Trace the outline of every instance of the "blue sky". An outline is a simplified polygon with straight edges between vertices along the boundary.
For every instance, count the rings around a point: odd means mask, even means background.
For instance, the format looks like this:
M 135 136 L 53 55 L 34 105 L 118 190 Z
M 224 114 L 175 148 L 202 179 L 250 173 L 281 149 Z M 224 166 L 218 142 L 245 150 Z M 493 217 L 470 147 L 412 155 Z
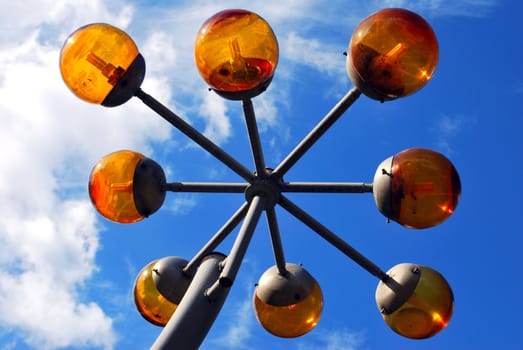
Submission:
M 523 349 L 519 326 L 523 284 L 519 203 L 523 192 L 518 180 L 523 171 L 522 156 L 523 47 L 518 17 L 523 7 L 520 2 L 495 0 L 439 1 L 270 1 L 258 2 L 166 1 L 32 1 L 0 1 L 0 145 L 5 157 L 0 166 L 0 341 L 0 349 L 146 349 L 153 343 L 161 328 L 148 324 L 135 310 L 131 294 L 135 278 L 142 267 L 160 257 L 175 255 L 190 259 L 244 201 L 242 194 L 169 194 L 161 211 L 134 226 L 114 224 L 98 216 L 90 204 L 86 189 L 90 169 L 102 155 L 121 149 L 133 149 L 159 161 L 171 181 L 238 181 L 242 180 L 134 99 L 123 106 L 109 109 L 85 103 L 71 94 L 62 82 L 58 69 L 58 54 L 65 37 L 81 25 L 104 21 L 125 29 L 135 40 L 148 65 L 143 89 L 168 105 L 249 168 L 253 168 L 240 103 L 224 100 L 208 90 L 193 64 L 193 42 L 199 27 L 208 17 L 225 8 L 244 8 L 258 13 L 270 23 L 280 43 L 280 60 L 270 89 L 254 101 L 267 166 L 276 166 L 352 86 L 345 72 L 345 51 L 356 24 L 372 13 L 384 7 L 404 7 L 418 12 L 432 25 L 440 44 L 440 61 L 434 77 L 425 88 L 410 97 L 382 104 L 363 96 L 287 174 L 287 181 L 328 181 L 371 182 L 379 162 L 411 146 L 430 148 L 447 155 L 459 171 L 463 194 L 455 214 L 439 227 L 418 231 L 390 223 L 376 210 L 372 195 L 294 194 L 287 196 L 385 270 L 405 261 L 433 267 L 444 275 L 454 290 L 456 310 L 448 328 L 429 340 L 415 341 L 402 338 L 384 325 L 373 297 L 378 281 L 284 211 L 277 211 L 287 261 L 303 264 L 321 285 L 326 303 L 320 324 L 310 333 L 298 339 L 280 339 L 266 333 L 256 321 L 251 304 L 253 288 L 261 274 L 274 264 L 265 219 L 261 220 L 229 298 L 201 349 L 230 349 L 366 350 L 371 349 Z M 227 254 L 234 235 L 218 249 Z

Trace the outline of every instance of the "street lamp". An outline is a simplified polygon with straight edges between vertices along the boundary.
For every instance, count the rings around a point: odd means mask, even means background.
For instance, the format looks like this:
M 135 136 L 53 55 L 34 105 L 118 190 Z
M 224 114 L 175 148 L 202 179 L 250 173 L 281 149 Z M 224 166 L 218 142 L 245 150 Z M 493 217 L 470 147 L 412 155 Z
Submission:
M 400 335 L 414 339 L 431 337 L 446 327 L 452 315 L 454 305 L 452 290 L 442 275 L 427 266 L 406 263 L 397 265 L 385 272 L 333 232 L 286 197 L 285 192 L 320 193 L 372 193 L 378 210 L 387 218 L 411 229 L 424 229 L 440 224 L 454 212 L 461 194 L 461 183 L 456 169 L 445 156 L 437 152 L 420 148 L 404 150 L 383 161 L 377 168 L 373 183 L 317 182 L 288 182 L 282 178 L 292 167 L 362 94 L 382 102 L 407 96 L 421 89 L 432 78 L 438 59 L 437 40 L 429 24 L 419 15 L 404 9 L 383 9 L 363 20 L 351 38 L 347 55 L 347 73 L 355 85 L 275 168 L 266 167 L 251 99 L 267 90 L 277 65 L 279 50 L 275 35 L 266 21 L 251 11 L 235 9 L 218 12 L 205 22 L 196 36 L 195 59 L 198 70 L 211 89 L 224 98 L 242 102 L 255 170 L 250 170 L 170 110 L 141 89 L 145 73 L 145 61 L 131 38 L 119 29 L 107 24 L 90 24 L 75 31 L 65 42 L 60 57 L 60 68 L 64 82 L 80 99 L 108 107 L 119 106 L 134 96 L 245 180 L 235 183 L 168 182 L 160 165 L 136 151 L 122 150 L 103 157 L 93 168 L 89 181 L 89 193 L 94 206 L 105 218 L 121 223 L 133 223 L 151 215 L 162 206 L 167 192 L 245 193 L 245 201 L 190 261 L 172 256 L 153 261 L 141 271 L 135 283 L 134 296 L 138 311 L 151 323 L 165 327 L 151 349 L 195 349 L 199 347 L 218 314 L 233 283 L 261 215 L 265 211 L 276 264 L 262 275 L 254 292 L 253 303 L 257 319 L 268 332 L 280 337 L 293 338 L 311 331 L 319 322 L 323 307 L 323 294 L 317 281 L 300 265 L 286 262 L 275 207 L 283 208 L 348 257 L 380 280 L 376 292 L 376 303 L 386 324 Z M 217 252 L 215 248 L 242 223 L 228 256 Z

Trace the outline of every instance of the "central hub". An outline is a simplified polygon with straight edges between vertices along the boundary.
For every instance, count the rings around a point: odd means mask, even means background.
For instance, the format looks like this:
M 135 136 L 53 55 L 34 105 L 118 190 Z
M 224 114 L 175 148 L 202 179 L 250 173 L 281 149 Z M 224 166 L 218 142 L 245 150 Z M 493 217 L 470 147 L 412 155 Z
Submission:
M 271 174 L 271 170 L 267 169 L 268 176 L 261 177 L 260 175 L 256 174 L 256 178 L 254 182 L 249 185 L 245 191 L 245 198 L 250 203 L 255 196 L 264 197 L 267 201 L 267 206 L 274 206 L 277 202 L 279 198 L 281 191 L 280 183 L 281 184 L 283 180 L 279 177 L 270 176 Z

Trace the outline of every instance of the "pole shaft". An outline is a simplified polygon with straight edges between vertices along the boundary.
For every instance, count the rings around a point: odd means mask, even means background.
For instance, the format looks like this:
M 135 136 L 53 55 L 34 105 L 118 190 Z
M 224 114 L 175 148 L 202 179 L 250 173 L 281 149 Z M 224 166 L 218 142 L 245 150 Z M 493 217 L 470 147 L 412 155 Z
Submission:
M 288 156 L 275 168 L 274 173 L 281 177 L 311 148 L 314 144 L 343 114 L 357 99 L 361 95 L 361 91 L 355 87 L 350 90 L 316 126 L 297 146 L 294 150 L 290 152 Z
M 202 262 L 197 271 L 192 282 L 174 313 L 152 346 L 150 350 L 197 350 L 203 341 L 215 320 L 224 302 L 230 288 L 221 287 L 214 291 L 212 299 L 206 295 L 206 291 L 217 279 L 219 275 L 220 263 L 225 256 L 216 253 L 206 257 Z
M 242 177 L 251 183 L 255 179 L 254 174 L 246 168 L 240 163 L 218 146 L 165 106 L 139 88 L 135 95 L 137 97 L 145 104 L 154 111 L 200 146 Z
M 371 261 L 364 256 L 355 249 L 316 220 L 285 197 L 281 195 L 278 203 L 289 212 L 313 230 L 319 235 L 330 243 L 343 253 L 370 273 L 383 281 L 386 281 L 390 278 L 387 274 Z

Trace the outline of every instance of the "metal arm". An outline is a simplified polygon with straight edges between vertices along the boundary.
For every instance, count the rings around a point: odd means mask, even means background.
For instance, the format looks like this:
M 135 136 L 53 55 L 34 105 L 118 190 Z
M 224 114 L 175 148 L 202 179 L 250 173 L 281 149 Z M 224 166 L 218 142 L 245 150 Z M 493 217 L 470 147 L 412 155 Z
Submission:
M 276 265 L 281 276 L 285 276 L 289 274 L 286 268 L 286 263 L 282 244 L 275 210 L 273 206 L 266 209 L 266 213 L 269 230 L 271 238 Z
M 255 114 L 253 107 L 252 101 L 251 99 L 243 100 L 243 109 L 247 127 L 248 134 L 255 166 L 257 174 L 262 177 L 266 174 L 266 167 L 265 163 L 260 139 L 256 121 Z
M 323 182 L 286 182 L 279 186 L 282 192 L 301 192 L 324 193 L 372 193 L 373 189 L 373 185 L 365 183 L 345 183 Z
M 373 189 L 373 184 L 369 183 L 356 183 L 334 182 L 286 182 L 279 185 L 279 189 L 283 192 L 319 193 L 372 193 Z M 176 192 L 194 192 L 217 193 L 244 193 L 250 184 L 244 183 L 223 183 L 201 182 L 174 182 L 164 184 L 163 189 L 167 191 Z
M 243 183 L 208 183 L 186 182 L 174 182 L 172 183 L 167 183 L 163 185 L 163 189 L 167 191 L 178 192 L 195 192 L 218 193 L 244 193 L 249 184 Z
M 229 255 L 226 259 L 223 270 L 219 278 L 219 284 L 226 287 L 230 287 L 233 283 L 242 261 L 244 257 L 257 224 L 260 217 L 261 213 L 265 206 L 266 201 L 265 197 L 255 196 L 250 203 L 249 209 L 246 215 L 242 226 Z
M 278 203 L 289 212 L 313 230 L 319 235 L 370 273 L 385 282 L 389 280 L 390 277 L 376 265 L 339 237 L 332 232 L 327 228 L 289 200 L 285 196 L 281 195 Z
M 205 256 L 209 254 L 216 249 L 219 245 L 234 229 L 241 221 L 245 216 L 249 207 L 249 203 L 245 202 L 207 243 L 193 258 L 185 267 L 183 270 L 185 273 L 189 274 L 197 268 L 201 261 Z
M 357 99 L 361 95 L 361 91 L 354 86 L 338 103 L 297 146 L 274 170 L 274 174 L 281 177 L 305 154 L 307 150 L 311 148 L 314 144 L 341 116 Z
M 145 104 L 183 133 L 231 169 L 246 180 L 250 182 L 254 181 L 254 174 L 246 168 L 240 163 L 189 124 L 155 99 L 139 88 L 135 95 L 137 97 Z

